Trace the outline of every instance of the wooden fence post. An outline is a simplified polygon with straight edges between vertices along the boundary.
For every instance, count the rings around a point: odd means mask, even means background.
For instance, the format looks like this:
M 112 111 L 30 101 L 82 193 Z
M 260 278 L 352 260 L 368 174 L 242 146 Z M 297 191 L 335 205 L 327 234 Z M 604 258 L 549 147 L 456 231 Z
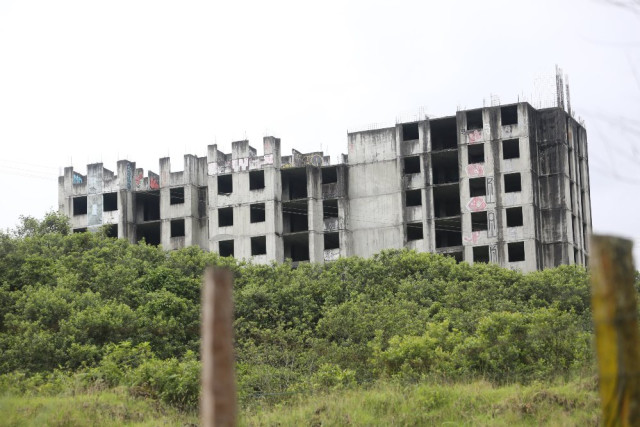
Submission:
M 201 338 L 202 384 L 200 404 L 200 417 L 202 426 L 235 426 L 237 413 L 236 400 L 236 390 L 234 366 L 232 316 L 233 318 L 232 291 L 233 283 L 232 274 L 228 269 L 212 268 L 206 268 L 204 275 L 202 294 L 202 325 Z
M 628 240 L 609 236 L 600 236 L 594 235 L 591 239 L 591 262 L 592 308 L 596 342 L 596 350 L 599 368 L 600 395 L 603 414 L 603 424 L 607 426 L 620 425 L 625 426 L 640 425 L 640 335 L 638 327 L 638 313 L 636 291 L 634 286 L 635 274 L 632 255 L 632 242 Z

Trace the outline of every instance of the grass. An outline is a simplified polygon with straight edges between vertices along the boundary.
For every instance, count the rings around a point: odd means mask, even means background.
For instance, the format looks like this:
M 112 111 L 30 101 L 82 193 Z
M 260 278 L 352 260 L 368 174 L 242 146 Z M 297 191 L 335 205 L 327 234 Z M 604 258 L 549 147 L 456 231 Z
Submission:
M 251 408 L 241 413 L 240 426 L 321 426 L 344 425 L 366 426 L 379 425 L 389 426 L 452 425 L 537 425 L 580 426 L 597 425 L 600 412 L 595 379 L 583 379 L 564 383 L 546 384 L 495 386 L 483 381 L 453 384 L 439 384 L 427 383 L 405 386 L 392 383 L 379 383 L 371 387 L 334 391 L 308 396 L 301 396 L 273 405 L 254 403 Z M 186 426 L 198 424 L 197 415 L 184 413 L 150 399 L 131 397 L 125 389 L 121 388 L 67 396 L 0 396 L 0 426 L 108 426 L 113 425 L 136 426 Z

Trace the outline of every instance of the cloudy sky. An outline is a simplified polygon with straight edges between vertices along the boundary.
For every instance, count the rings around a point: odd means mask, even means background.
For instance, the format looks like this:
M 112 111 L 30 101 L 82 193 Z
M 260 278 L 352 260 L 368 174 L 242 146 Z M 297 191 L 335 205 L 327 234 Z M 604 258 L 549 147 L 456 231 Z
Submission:
M 334 156 L 347 150 L 346 132 L 371 123 L 389 123 L 422 110 L 433 116 L 454 114 L 457 108 L 479 107 L 496 95 L 504 103 L 535 98 L 558 63 L 570 77 L 572 106 L 585 121 L 589 135 L 594 230 L 629 236 L 640 246 L 640 168 L 640 13 L 609 5 L 605 0 L 467 1 L 337 1 L 309 2 L 90 1 L 0 0 L 0 177 L 4 182 L 0 207 L 0 228 L 13 227 L 21 214 L 42 216 L 46 210 L 57 207 L 57 176 L 61 167 L 72 165 L 83 174 L 87 163 L 101 161 L 113 171 L 116 160 L 128 158 L 147 170 L 158 171 L 158 158 L 171 155 L 174 170 L 181 170 L 183 153 L 205 155 L 207 145 L 216 142 L 228 152 L 232 141 L 248 137 L 260 153 L 262 137 L 270 133 L 282 139 L 283 152 L 323 150 Z

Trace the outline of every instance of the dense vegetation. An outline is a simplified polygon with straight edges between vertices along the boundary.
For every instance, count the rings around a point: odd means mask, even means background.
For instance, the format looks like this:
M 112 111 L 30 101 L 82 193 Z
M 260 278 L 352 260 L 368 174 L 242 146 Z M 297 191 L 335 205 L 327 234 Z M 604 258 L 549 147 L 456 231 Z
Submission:
M 69 388 L 124 387 L 132 394 L 157 398 L 184 410 L 197 406 L 199 370 L 199 294 L 202 271 L 206 265 L 226 265 L 235 271 L 235 323 L 238 387 L 241 404 L 245 407 L 315 393 L 374 383 L 382 379 L 398 384 L 484 379 L 495 385 L 565 377 L 593 369 L 588 279 L 585 269 L 567 266 L 526 275 L 492 265 L 459 263 L 448 257 L 409 251 L 384 251 L 372 259 L 348 258 L 324 265 L 303 264 L 294 269 L 290 264 L 258 266 L 190 248 L 166 253 L 159 248 L 106 237 L 103 233 L 70 234 L 66 218 L 51 213 L 41 221 L 26 217 L 17 229 L 0 234 L 0 389 L 14 393 L 58 393 Z

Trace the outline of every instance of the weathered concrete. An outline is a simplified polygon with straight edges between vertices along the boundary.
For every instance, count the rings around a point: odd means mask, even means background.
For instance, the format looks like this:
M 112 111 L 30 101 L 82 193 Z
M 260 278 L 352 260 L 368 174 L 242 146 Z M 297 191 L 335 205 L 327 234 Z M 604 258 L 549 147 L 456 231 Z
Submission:
M 369 256 L 388 248 L 405 248 L 447 254 L 469 262 L 491 262 L 526 271 L 573 263 L 586 264 L 589 258 L 587 239 L 591 229 L 591 216 L 586 129 L 560 108 L 537 110 L 525 103 L 456 112 L 455 116 L 400 124 L 393 127 L 348 133 L 348 152 L 336 166 L 322 152 L 304 153 L 293 150 L 291 156 L 282 156 L 279 138 L 264 137 L 262 156 L 246 141 L 233 141 L 231 153 L 225 154 L 215 145 L 208 146 L 207 157 L 184 155 L 183 171 L 172 172 L 169 158 L 160 159 L 159 174 L 139 169 L 134 162 L 119 160 L 115 174 L 99 164 L 88 165 L 86 177 L 66 167 L 59 181 L 59 210 L 69 216 L 74 231 L 94 231 L 107 224 L 114 235 L 135 242 L 142 238 L 171 250 L 193 245 L 261 263 L 285 260 L 323 262 L 350 255 Z M 117 193 L 117 210 L 110 202 Z

